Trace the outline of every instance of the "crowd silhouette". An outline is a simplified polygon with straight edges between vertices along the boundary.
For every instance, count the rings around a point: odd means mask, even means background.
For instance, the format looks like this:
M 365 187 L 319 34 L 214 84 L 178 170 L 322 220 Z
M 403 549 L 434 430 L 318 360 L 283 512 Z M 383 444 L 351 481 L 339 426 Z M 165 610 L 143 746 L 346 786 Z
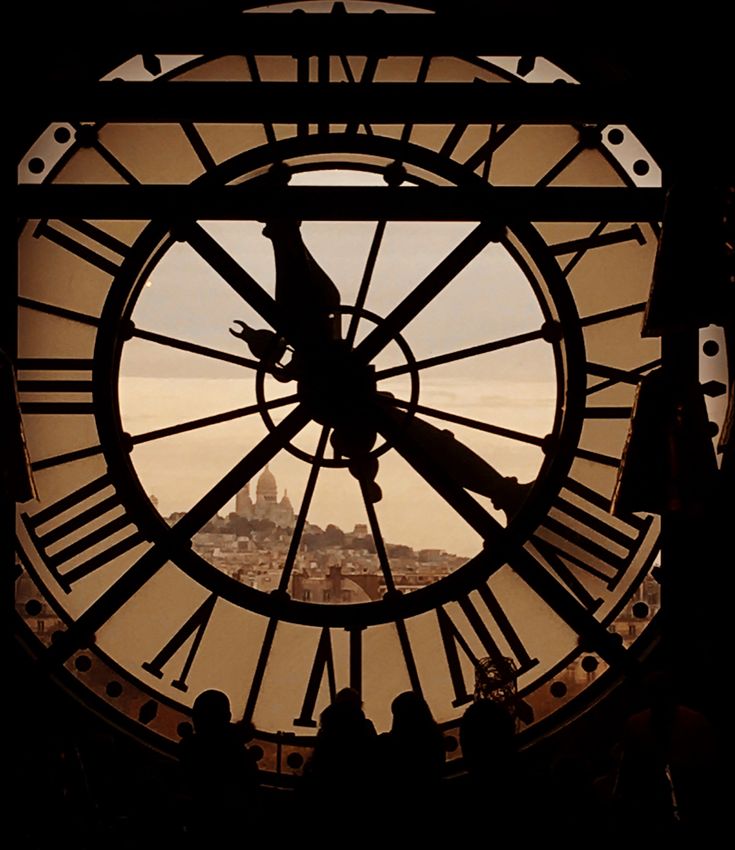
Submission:
M 351 688 L 341 689 L 321 714 L 312 752 L 284 810 L 282 796 L 264 793 L 257 764 L 258 753 L 248 745 L 254 731 L 251 725 L 232 722 L 229 701 L 220 691 L 205 691 L 194 701 L 193 728 L 180 741 L 180 759 L 186 835 L 192 847 L 208 846 L 214 841 L 241 840 L 244 834 L 255 837 L 273 828 L 273 815 L 288 810 L 289 818 L 277 818 L 279 835 L 296 840 L 317 814 L 327 817 L 332 836 L 354 833 L 357 826 L 362 843 L 374 843 L 389 835 L 401 840 L 434 840 L 444 836 L 472 840 L 483 821 L 495 840 L 544 840 L 549 823 L 568 830 L 567 844 L 594 832 L 601 847 L 623 841 L 630 847 L 656 840 L 710 834 L 717 820 L 717 751 L 711 729 L 704 716 L 676 702 L 668 678 L 658 674 L 648 681 L 647 703 L 629 718 L 611 757 L 608 769 L 596 775 L 592 765 L 582 757 L 564 754 L 543 770 L 531 766 L 518 750 L 515 715 L 497 700 L 477 697 L 465 710 L 459 728 L 462 770 L 447 778 L 445 738 L 423 696 L 408 690 L 393 699 L 391 729 L 379 735 L 364 711 L 359 693 Z
M 477 696 L 466 708 L 457 727 L 442 732 L 422 695 L 407 690 L 393 699 L 390 729 L 379 734 L 365 712 L 358 692 L 348 688 L 339 691 L 320 715 L 312 753 L 300 769 L 291 761 L 292 787 L 276 790 L 251 723 L 233 722 L 228 696 L 210 689 L 195 697 L 191 726 L 182 730 L 177 760 L 162 771 L 141 769 L 140 759 L 113 736 L 92 738 L 84 727 L 59 729 L 58 758 L 48 766 L 28 754 L 28 767 L 44 765 L 44 806 L 55 822 L 55 834 L 80 850 L 103 847 L 124 850 L 177 845 L 185 848 L 236 847 L 276 838 L 285 844 L 318 835 L 321 845 L 350 843 L 378 848 L 384 842 L 436 845 L 437 841 L 529 844 L 604 847 L 713 847 L 728 814 L 723 755 L 709 719 L 677 699 L 670 677 L 659 673 L 648 678 L 635 708 L 618 728 L 593 727 L 609 743 L 588 751 L 567 751 L 559 745 L 519 748 L 518 719 L 500 700 Z M 37 847 L 39 834 L 29 813 L 23 847 Z
M 352 834 L 358 826 L 361 843 L 374 843 L 389 835 L 400 840 L 473 839 L 486 828 L 495 840 L 544 840 L 550 823 L 567 832 L 568 845 L 594 833 L 600 846 L 639 846 L 658 839 L 689 838 L 714 831 L 717 820 L 717 751 L 710 725 L 702 715 L 676 702 L 668 678 L 659 674 L 649 679 L 646 703 L 628 719 L 606 769 L 597 773 L 584 757 L 564 754 L 542 770 L 525 759 L 517 747 L 516 718 L 501 702 L 477 697 L 466 709 L 460 721 L 461 770 L 447 778 L 445 738 L 423 696 L 408 690 L 393 699 L 391 729 L 379 735 L 364 711 L 359 693 L 351 688 L 341 689 L 321 714 L 312 754 L 304 765 L 300 782 L 290 793 L 286 809 L 282 796 L 264 793 L 257 765 L 257 752 L 248 745 L 254 731 L 251 725 L 232 722 L 228 697 L 217 691 L 205 691 L 194 701 L 193 729 L 180 740 L 180 759 L 186 835 L 192 847 L 262 835 L 273 828 L 273 816 L 288 810 L 289 818 L 277 818 L 279 835 L 296 840 L 316 817 L 327 817 L 331 836 Z

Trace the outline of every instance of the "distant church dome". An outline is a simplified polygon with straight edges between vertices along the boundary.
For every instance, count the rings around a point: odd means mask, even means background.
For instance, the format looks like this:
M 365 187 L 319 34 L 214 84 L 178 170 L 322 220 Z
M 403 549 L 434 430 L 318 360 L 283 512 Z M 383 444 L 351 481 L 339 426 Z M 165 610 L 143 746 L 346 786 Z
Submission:
M 274 503 L 277 502 L 277 484 L 274 476 L 267 466 L 257 481 L 256 494 L 257 501 L 261 500 Z
M 287 494 L 287 490 L 284 490 L 284 494 L 280 502 L 280 506 L 289 510 L 293 510 L 291 502 Z

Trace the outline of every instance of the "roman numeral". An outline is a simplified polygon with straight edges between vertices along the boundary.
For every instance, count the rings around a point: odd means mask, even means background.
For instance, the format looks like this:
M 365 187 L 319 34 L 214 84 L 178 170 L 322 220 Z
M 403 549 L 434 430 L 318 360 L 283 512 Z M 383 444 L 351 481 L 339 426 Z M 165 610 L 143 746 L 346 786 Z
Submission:
M 414 656 L 405 622 L 399 619 L 395 623 L 396 628 L 410 683 L 412 690 L 419 694 L 423 693 Z
M 491 589 L 484 584 L 477 591 L 484 605 L 484 610 L 478 609 L 468 596 L 458 602 L 468 621 L 474 635 L 485 651 L 487 657 L 478 657 L 473 651 L 467 639 L 444 608 L 437 608 L 437 616 L 449 672 L 455 695 L 452 705 L 458 707 L 472 701 L 473 695 L 468 691 L 460 659 L 460 651 L 470 660 L 476 671 L 483 672 L 488 658 L 497 671 L 503 683 L 514 681 L 539 662 L 531 657 Z M 507 655 L 499 646 L 488 627 L 488 620 L 496 625 L 508 646 L 511 654 Z
M 269 619 L 261 647 L 256 667 L 254 673 L 244 712 L 243 718 L 245 722 L 251 722 L 262 685 L 268 661 L 273 644 L 278 624 L 278 620 L 274 617 Z
M 313 716 L 322 681 L 326 672 L 330 697 L 330 701 L 336 697 L 336 682 L 330 629 L 324 626 L 319 639 L 300 714 L 293 722 L 295 726 L 315 728 L 317 723 Z
M 82 219 L 64 219 L 56 221 L 53 225 L 47 220 L 41 221 L 34 232 L 34 237 L 39 238 L 44 237 L 110 275 L 114 276 L 118 271 L 129 250 L 129 246 L 106 231 Z M 58 225 L 64 225 L 62 230 Z
M 603 601 L 597 594 L 614 589 L 631 564 L 652 522 L 652 517 L 642 518 L 629 514 L 613 518 L 610 514 L 610 500 L 594 490 L 570 478 L 553 504 L 549 516 L 530 538 L 529 550 L 535 559 L 545 563 L 588 610 L 594 610 Z
M 98 444 L 87 447 L 36 460 L 32 462 L 31 467 L 34 472 L 87 458 L 102 453 L 102 446 Z
M 104 496 L 104 491 L 113 486 L 108 474 L 103 474 L 33 515 L 23 514 L 23 520 L 37 550 L 43 553 L 46 565 L 64 590 L 69 593 L 73 584 L 110 562 L 144 540 L 143 535 L 132 523 L 126 512 L 118 514 L 121 504 L 116 492 Z M 70 568 L 63 570 L 69 563 L 92 548 L 111 540 L 112 536 L 130 526 L 129 533 L 123 538 L 110 543 L 107 547 Z M 85 501 L 95 499 L 89 507 L 80 507 Z M 69 512 L 66 519 L 60 518 Z
M 592 232 L 586 237 L 555 243 L 549 246 L 552 254 L 557 257 L 561 256 L 572 255 L 568 262 L 561 269 L 566 275 L 581 261 L 588 251 L 607 246 L 633 241 L 640 245 L 646 244 L 646 239 L 638 224 L 633 224 L 625 228 L 604 232 L 607 222 L 602 222 L 594 228 Z
M 380 60 L 375 56 L 367 57 L 359 78 L 356 78 L 348 57 L 343 55 L 338 57 L 343 72 L 349 84 L 360 84 L 372 82 Z M 331 67 L 332 57 L 324 54 L 316 56 L 316 71 L 315 82 L 322 84 L 329 83 L 332 76 Z M 297 82 L 308 83 L 312 80 L 311 67 L 311 57 L 304 54 L 297 56 Z M 309 132 L 309 126 L 307 122 L 300 122 L 297 126 L 297 135 L 306 136 Z M 357 133 L 360 125 L 356 122 L 352 122 L 345 125 L 345 133 L 352 134 Z M 329 122 L 318 122 L 317 129 L 318 134 L 327 134 L 330 130 Z M 373 131 L 369 124 L 364 124 L 365 132 L 370 135 Z
M 467 168 L 474 171 L 481 166 L 483 179 L 488 180 L 493 154 L 519 129 L 520 125 L 516 124 L 507 124 L 500 127 L 493 125 L 489 126 L 486 140 L 461 162 Z M 445 139 L 439 152 L 441 156 L 452 157 L 469 126 L 465 123 L 459 123 L 454 125 Z M 480 84 L 483 81 L 477 80 Z
M 96 327 L 99 325 L 99 319 L 94 316 L 32 299 L 21 296 L 17 300 L 20 307 L 33 310 L 48 315 L 62 318 L 85 325 Z
M 158 679 L 163 679 L 163 668 L 192 636 L 191 644 L 178 676 L 170 682 L 173 687 L 183 692 L 188 690 L 187 680 L 204 634 L 210 621 L 218 597 L 213 593 L 204 601 L 150 662 L 143 662 L 142 667 Z
M 92 360 L 84 358 L 20 358 L 17 363 L 18 372 L 24 374 L 36 372 L 44 374 L 44 377 L 32 378 L 20 377 L 17 384 L 22 412 L 28 414 L 91 414 L 94 410 L 94 405 L 91 399 L 92 388 Z M 37 394 L 83 394 L 90 397 L 84 400 L 75 399 L 43 400 L 33 399 Z M 57 373 L 78 372 L 83 377 L 67 378 Z
M 363 658 L 362 643 L 362 634 L 364 627 L 349 628 L 349 686 L 360 694 L 362 694 L 362 662 Z

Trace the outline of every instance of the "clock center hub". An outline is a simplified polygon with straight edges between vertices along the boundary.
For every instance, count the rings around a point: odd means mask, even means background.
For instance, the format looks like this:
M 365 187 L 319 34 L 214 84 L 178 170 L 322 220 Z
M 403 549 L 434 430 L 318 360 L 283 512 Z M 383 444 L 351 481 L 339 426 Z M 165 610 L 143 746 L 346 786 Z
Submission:
M 375 367 L 361 362 L 341 339 L 333 342 L 324 350 L 318 353 L 311 353 L 299 369 L 298 392 L 300 400 L 308 410 L 312 418 L 321 424 L 336 427 L 346 427 L 364 421 L 369 406 L 376 395 Z

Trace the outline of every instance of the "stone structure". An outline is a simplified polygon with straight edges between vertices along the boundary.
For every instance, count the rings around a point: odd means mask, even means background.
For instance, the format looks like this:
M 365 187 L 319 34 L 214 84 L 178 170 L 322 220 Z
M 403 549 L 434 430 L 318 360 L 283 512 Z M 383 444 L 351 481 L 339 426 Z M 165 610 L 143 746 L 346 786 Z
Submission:
M 281 528 L 292 528 L 295 523 L 295 514 L 286 490 L 279 502 L 278 497 L 278 486 L 274 475 L 266 465 L 256 484 L 256 497 L 254 502 L 251 496 L 249 483 L 245 485 L 236 497 L 235 512 L 238 516 L 251 520 L 269 520 Z

